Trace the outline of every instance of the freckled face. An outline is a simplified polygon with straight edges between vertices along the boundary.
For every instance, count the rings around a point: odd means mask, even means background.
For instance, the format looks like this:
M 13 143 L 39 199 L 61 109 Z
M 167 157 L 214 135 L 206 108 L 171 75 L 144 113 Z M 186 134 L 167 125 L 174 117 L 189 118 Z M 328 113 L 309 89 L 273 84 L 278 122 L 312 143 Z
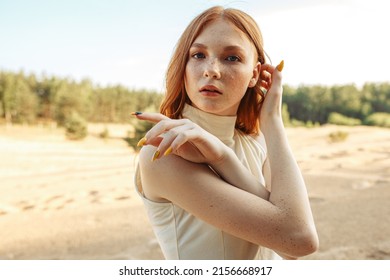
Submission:
M 208 25 L 195 40 L 190 49 L 189 58 L 185 71 L 185 86 L 188 96 L 191 101 L 193 106 L 207 112 L 219 115 L 231 116 L 236 115 L 240 102 L 249 87 L 255 86 L 259 76 L 260 67 L 254 46 L 242 31 L 229 22 L 222 19 L 218 19 Z

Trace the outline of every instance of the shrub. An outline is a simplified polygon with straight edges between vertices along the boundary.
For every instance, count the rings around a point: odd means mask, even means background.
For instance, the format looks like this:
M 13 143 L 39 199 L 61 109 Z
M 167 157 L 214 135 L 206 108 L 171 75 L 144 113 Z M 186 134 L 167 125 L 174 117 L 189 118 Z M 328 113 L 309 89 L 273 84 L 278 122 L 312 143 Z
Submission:
M 349 132 L 341 131 L 335 131 L 337 132 L 333 132 L 328 135 L 330 142 L 334 143 L 335 142 L 341 142 L 346 140 L 349 134 L 347 133 Z
M 65 120 L 64 126 L 65 128 L 66 137 L 71 140 L 79 140 L 84 139 L 87 135 L 87 124 L 85 120 L 75 112 L 72 112 Z
M 317 122 L 313 123 L 312 121 L 308 121 L 305 123 L 305 127 L 308 128 L 313 128 L 318 127 L 320 126 L 319 122 Z
M 302 127 L 306 126 L 305 122 L 295 119 L 291 119 L 290 121 L 290 125 L 294 127 Z
M 100 133 L 99 132 L 99 137 L 105 139 L 109 138 L 110 133 L 109 132 L 108 128 L 106 126 L 103 131 Z
M 374 113 L 370 115 L 365 119 L 364 124 L 368 125 L 384 127 L 390 128 L 390 115 L 389 113 L 381 112 L 377 112 L 379 113 Z
M 331 112 L 333 113 L 330 113 L 328 119 L 328 123 L 338 125 L 343 125 L 350 126 L 361 125 L 361 120 L 345 116 L 341 114 L 335 112 Z

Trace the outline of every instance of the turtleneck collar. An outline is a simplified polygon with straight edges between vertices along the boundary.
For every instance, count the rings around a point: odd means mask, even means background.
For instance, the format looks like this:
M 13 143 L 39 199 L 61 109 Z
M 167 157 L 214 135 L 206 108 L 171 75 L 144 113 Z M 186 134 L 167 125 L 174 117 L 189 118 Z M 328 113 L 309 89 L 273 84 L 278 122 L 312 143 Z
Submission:
M 183 118 L 189 119 L 204 129 L 218 138 L 224 143 L 228 146 L 231 147 L 234 143 L 233 137 L 235 132 L 235 125 L 237 116 L 221 116 L 205 112 L 188 104 L 185 104 L 182 113 Z

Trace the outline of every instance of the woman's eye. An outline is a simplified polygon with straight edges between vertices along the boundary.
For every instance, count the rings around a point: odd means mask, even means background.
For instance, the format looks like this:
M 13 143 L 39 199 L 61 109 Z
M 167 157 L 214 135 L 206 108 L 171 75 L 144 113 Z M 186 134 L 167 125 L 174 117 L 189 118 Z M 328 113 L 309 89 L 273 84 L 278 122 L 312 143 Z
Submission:
M 232 55 L 233 56 L 229 56 L 225 59 L 228 61 L 233 62 L 240 61 L 240 58 L 238 56 Z
M 205 55 L 202 53 L 196 53 L 191 57 L 197 58 L 195 59 L 200 59 L 205 58 Z

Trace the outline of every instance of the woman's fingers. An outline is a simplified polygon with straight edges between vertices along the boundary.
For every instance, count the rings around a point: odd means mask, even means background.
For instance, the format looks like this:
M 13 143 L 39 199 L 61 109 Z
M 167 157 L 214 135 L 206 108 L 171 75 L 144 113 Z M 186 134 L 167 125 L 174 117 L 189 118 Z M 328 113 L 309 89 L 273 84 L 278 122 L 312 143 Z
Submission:
M 279 90 L 282 86 L 282 75 L 281 73 L 284 67 L 284 61 L 282 60 L 276 67 L 269 64 L 265 64 L 261 66 L 261 80 L 264 85 L 268 85 L 268 90 L 273 90 L 271 89 Z
M 276 67 L 269 64 L 266 63 L 266 64 L 261 65 L 261 77 L 265 77 L 263 76 L 268 74 L 265 73 L 269 73 L 269 75 L 272 75 L 273 71 L 274 73 L 275 68 Z
M 280 119 L 281 115 L 282 93 L 283 93 L 282 80 L 282 75 L 281 71 L 283 70 L 284 63 L 283 60 L 280 64 L 275 67 L 270 65 L 266 65 L 262 66 L 262 70 L 267 72 L 271 74 L 271 83 L 265 96 L 264 102 L 262 106 L 260 118 L 261 126 L 266 125 L 269 117 L 274 116 Z
M 145 112 L 147 113 L 139 112 L 133 112 L 130 114 L 136 117 L 136 118 L 140 120 L 144 120 L 153 123 L 158 123 L 164 120 L 171 120 L 171 119 L 162 114 L 158 113 L 151 113 Z M 151 135 L 147 135 L 148 133 L 141 139 L 140 139 L 137 145 L 138 146 L 140 147 L 144 145 L 148 145 L 159 146 L 163 138 L 157 136 L 162 133 L 155 133 L 155 137 L 151 137 Z
M 147 112 L 143 113 L 139 112 L 135 112 L 131 114 L 133 115 L 139 119 L 142 120 L 148 121 L 153 123 L 157 123 L 161 121 L 162 120 L 169 120 L 170 118 L 160 113 L 149 113 Z
M 283 60 L 275 67 L 276 71 L 274 70 L 272 74 L 272 83 L 271 87 L 274 86 L 278 89 L 281 89 L 282 87 L 282 73 L 281 73 L 284 67 L 284 62 Z
M 224 151 L 219 144 L 218 138 L 206 132 L 202 129 L 198 125 L 187 119 L 171 119 L 160 114 L 154 113 L 144 113 L 140 114 L 132 113 L 139 119 L 140 119 L 152 122 L 157 122 L 145 135 L 139 142 L 137 146 L 151 145 L 157 148 L 151 160 L 153 161 L 171 153 L 173 153 L 186 159 L 193 162 L 212 162 L 221 158 Z
M 192 137 L 199 134 L 194 134 L 188 133 L 193 130 L 198 126 L 192 122 L 187 119 L 171 119 L 160 114 L 152 113 L 142 113 L 142 120 L 150 121 L 152 122 L 157 121 L 156 125 L 151 128 L 139 142 L 138 146 L 151 145 L 157 147 L 156 153 L 154 155 L 152 159 L 153 160 L 160 158 L 165 155 L 168 155 L 174 151 L 180 148 L 185 142 L 189 141 L 188 135 L 192 135 Z M 136 117 L 140 119 L 141 113 Z
M 186 119 L 168 119 L 170 118 L 163 120 L 159 121 L 156 125 L 147 132 L 145 136 L 147 139 L 151 139 L 160 136 L 168 131 L 169 131 L 177 127 L 185 125 L 191 123 L 193 123 Z
M 191 130 L 192 132 L 196 126 L 192 123 L 186 122 L 182 123 L 178 126 L 173 127 L 168 130 L 161 135 L 163 139 L 159 144 L 157 148 L 157 155 L 152 159 L 154 160 L 160 158 L 161 156 L 168 155 L 173 152 L 180 148 L 184 143 L 190 140 L 187 136 Z
M 272 76 L 269 70 L 263 69 L 263 67 L 262 67 L 260 76 L 260 80 L 261 86 L 267 89 L 268 91 L 270 84 L 271 86 L 272 80 Z

